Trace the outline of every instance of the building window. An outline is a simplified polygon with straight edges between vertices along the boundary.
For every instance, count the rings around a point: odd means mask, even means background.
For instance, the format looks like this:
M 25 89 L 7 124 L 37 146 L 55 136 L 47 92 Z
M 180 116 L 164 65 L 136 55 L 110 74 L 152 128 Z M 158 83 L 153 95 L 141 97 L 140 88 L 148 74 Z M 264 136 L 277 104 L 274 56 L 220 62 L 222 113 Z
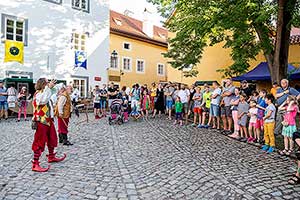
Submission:
M 158 64 L 157 67 L 157 74 L 163 76 L 164 74 L 164 65 L 162 64 Z
M 80 94 L 80 97 L 86 97 L 87 95 L 87 89 L 86 91 L 87 85 L 87 80 L 85 79 L 73 79 L 73 81 L 74 87 L 78 89 Z
M 119 60 L 118 53 L 114 50 L 111 54 L 110 68 L 114 69 L 118 69 L 119 68 L 118 64 Z
M 62 0 L 44 0 L 46 1 L 58 4 L 62 4 Z
M 131 44 L 127 42 L 124 42 L 123 45 L 123 49 L 127 50 L 131 50 Z
M 14 16 L 6 15 L 7 14 L 3 14 L 1 15 L 2 29 L 2 34 L 4 38 L 3 42 L 6 40 L 11 40 L 21 42 L 23 42 L 25 46 L 27 46 L 28 30 L 28 20 Z
M 144 73 L 145 71 L 145 61 L 143 60 L 137 60 L 136 71 L 140 73 Z
M 87 12 L 89 12 L 90 2 L 90 0 L 72 0 L 72 7 L 75 9 L 81 10 Z
M 74 50 L 81 51 L 85 51 L 86 49 L 86 38 L 87 38 L 86 34 L 73 33 L 72 36 L 72 41 Z
M 131 58 L 125 57 L 123 57 L 123 70 L 126 71 L 131 71 Z

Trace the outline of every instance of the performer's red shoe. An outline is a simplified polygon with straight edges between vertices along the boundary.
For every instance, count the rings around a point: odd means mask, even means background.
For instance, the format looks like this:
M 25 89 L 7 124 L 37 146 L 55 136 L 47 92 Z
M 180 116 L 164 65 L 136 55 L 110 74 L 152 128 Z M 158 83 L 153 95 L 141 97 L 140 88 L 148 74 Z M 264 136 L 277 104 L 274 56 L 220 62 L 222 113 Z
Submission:
M 55 157 L 56 153 L 55 153 L 51 155 L 47 155 L 48 159 L 48 163 L 56 162 L 60 162 L 64 160 L 66 158 L 66 154 L 63 154 L 65 155 L 61 158 L 59 158 Z
M 32 171 L 39 172 L 46 172 L 50 169 L 50 165 L 48 165 L 48 168 L 43 168 L 39 165 L 39 161 L 32 161 Z

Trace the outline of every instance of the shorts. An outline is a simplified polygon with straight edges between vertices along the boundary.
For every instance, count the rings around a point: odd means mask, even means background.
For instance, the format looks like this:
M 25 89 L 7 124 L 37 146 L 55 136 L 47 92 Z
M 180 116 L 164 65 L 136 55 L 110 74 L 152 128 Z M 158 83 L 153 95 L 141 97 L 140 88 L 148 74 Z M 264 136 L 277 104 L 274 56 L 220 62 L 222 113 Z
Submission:
M 255 128 L 259 129 L 263 129 L 264 122 L 263 119 L 257 119 Z
M 0 110 L 3 110 L 7 111 L 8 109 L 8 105 L 7 101 L 0 101 Z
M 188 112 L 188 103 L 183 103 L 183 110 L 184 114 L 187 114 Z
M 170 110 L 171 109 L 172 109 L 173 104 L 173 100 L 167 100 L 166 103 L 166 108 Z
M 197 114 L 202 115 L 202 108 L 198 107 L 194 107 L 193 110 L 193 112 Z
M 210 111 L 210 115 L 214 117 L 218 117 L 220 113 L 220 109 L 219 105 L 217 105 L 211 104 Z
M 228 117 L 232 117 L 232 113 L 231 106 L 223 106 L 225 107 L 221 107 L 221 115 L 224 116 Z
M 176 112 L 176 114 L 175 119 L 178 120 L 182 120 L 182 112 Z
M 241 118 L 241 119 L 238 120 L 238 124 L 241 126 L 246 127 L 247 123 L 247 119 L 248 119 L 247 115 L 243 115 Z
M 100 103 L 94 103 L 94 108 L 96 109 L 100 109 Z
M 202 109 L 203 114 L 204 113 L 209 113 L 210 112 L 210 108 L 204 107 Z
M 106 107 L 106 100 L 100 100 L 100 107 L 101 109 L 105 109 Z
M 249 122 L 249 127 L 252 127 L 256 128 L 256 124 L 258 123 L 255 122 Z

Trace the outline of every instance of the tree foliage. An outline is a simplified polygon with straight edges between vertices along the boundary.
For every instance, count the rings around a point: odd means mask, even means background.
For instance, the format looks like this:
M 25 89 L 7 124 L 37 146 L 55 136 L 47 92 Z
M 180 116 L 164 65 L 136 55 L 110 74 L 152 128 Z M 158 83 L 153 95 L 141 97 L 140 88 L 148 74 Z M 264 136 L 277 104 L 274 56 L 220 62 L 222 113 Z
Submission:
M 300 19 L 300 0 L 282 0 L 287 4 L 284 4 L 284 11 L 291 14 L 291 18 L 285 18 L 283 27 L 279 30 L 278 20 L 279 16 L 279 8 L 280 0 L 183 0 L 147 0 L 157 5 L 163 16 L 169 16 L 166 26 L 170 31 L 176 33 L 176 37 L 169 39 L 170 50 L 164 55 L 172 60 L 170 63 L 174 68 L 181 70 L 186 66 L 190 64 L 195 65 L 200 62 L 205 47 L 214 45 L 223 42 L 225 48 L 230 48 L 232 60 L 234 61 L 232 65 L 225 68 L 220 68 L 218 71 L 222 72 L 224 76 L 229 77 L 240 75 L 248 70 L 250 60 L 255 58 L 258 53 L 263 51 L 269 64 L 270 69 L 273 66 L 276 60 L 274 56 L 279 38 L 276 37 L 277 32 L 282 31 L 282 37 L 289 33 L 291 26 L 298 26 Z M 283 63 L 278 62 L 278 66 Z M 283 55 L 284 52 L 279 55 Z

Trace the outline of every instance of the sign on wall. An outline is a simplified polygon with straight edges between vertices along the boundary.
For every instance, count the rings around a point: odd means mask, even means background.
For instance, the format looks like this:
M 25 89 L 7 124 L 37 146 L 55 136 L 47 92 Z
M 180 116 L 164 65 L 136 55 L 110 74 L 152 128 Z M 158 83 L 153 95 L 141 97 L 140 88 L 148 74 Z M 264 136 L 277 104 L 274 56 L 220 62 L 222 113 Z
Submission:
M 19 42 L 10 40 L 6 40 L 5 43 L 5 55 L 4 62 L 14 62 L 12 61 L 18 62 L 22 64 L 24 63 L 24 44 L 23 42 Z

